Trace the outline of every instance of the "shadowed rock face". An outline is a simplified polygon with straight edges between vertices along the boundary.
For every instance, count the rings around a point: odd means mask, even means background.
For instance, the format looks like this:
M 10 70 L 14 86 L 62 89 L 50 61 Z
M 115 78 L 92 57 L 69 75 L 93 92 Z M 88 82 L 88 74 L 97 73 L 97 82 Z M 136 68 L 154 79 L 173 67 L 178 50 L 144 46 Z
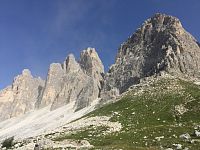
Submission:
M 42 89 L 44 85 L 44 81 L 39 78 L 33 78 L 30 71 L 26 69 L 24 70 L 23 70 L 22 74 L 16 77 L 13 82 L 12 86 L 9 86 L 0 92 L 0 120 L 8 119 L 9 118 L 18 116 L 35 109 L 35 105 L 38 100 L 38 98 L 41 93 L 41 89 Z
M 96 100 L 99 96 L 101 87 L 100 83 L 103 80 L 102 73 L 104 73 L 104 69 L 101 61 L 98 56 L 94 48 L 89 48 L 81 53 L 80 63 L 77 62 L 72 54 L 69 55 L 62 65 L 58 63 L 56 64 L 51 64 L 48 75 L 44 90 L 43 95 L 38 104 L 39 108 L 44 107 L 50 104 L 52 110 L 69 103 L 74 103 L 74 108 L 79 109 L 83 108 L 91 104 L 93 100 Z
M 109 72 L 106 74 L 104 88 L 102 92 L 102 96 L 106 94 L 111 94 L 122 93 L 128 89 L 132 85 L 138 83 L 140 79 L 155 74 L 157 74 L 163 71 L 177 76 L 186 77 L 194 77 L 199 78 L 200 72 L 199 73 L 200 65 L 200 48 L 195 38 L 190 35 L 182 26 L 180 21 L 176 17 L 169 16 L 162 14 L 156 14 L 156 15 L 144 22 L 142 26 L 125 42 L 120 46 L 119 50 L 117 55 L 115 64 L 111 66 Z

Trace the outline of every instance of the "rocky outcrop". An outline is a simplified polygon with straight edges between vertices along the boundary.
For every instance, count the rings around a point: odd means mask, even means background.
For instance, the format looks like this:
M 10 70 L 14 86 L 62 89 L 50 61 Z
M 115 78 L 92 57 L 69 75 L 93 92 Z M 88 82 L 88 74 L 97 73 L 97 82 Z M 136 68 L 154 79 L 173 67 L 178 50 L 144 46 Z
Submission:
M 55 99 L 61 90 L 63 83 L 63 78 L 65 73 L 61 65 L 62 64 L 56 63 L 52 63 L 54 64 L 51 64 L 49 69 L 45 85 L 44 90 L 41 97 L 38 101 L 37 103 L 37 107 L 41 108 L 52 104 Z
M 14 95 L 12 90 L 12 86 L 8 86 L 8 87 L 4 89 L 1 91 L 0 92 L 0 115 L 1 113 L 0 117 L 0 121 L 10 118 L 11 116 L 10 108 L 14 99 Z
M 13 82 L 12 86 L 9 86 L 0 92 L 0 120 L 8 119 L 9 118 L 18 116 L 26 113 L 35 109 L 35 105 L 38 100 L 38 98 L 40 95 L 42 91 L 44 85 L 44 81 L 42 79 L 38 78 L 34 78 L 29 70 L 25 69 L 26 70 L 23 70 L 22 74 L 16 77 Z
M 141 79 L 154 75 L 161 75 L 165 73 L 185 78 L 200 78 L 200 49 L 199 44 L 182 26 L 180 21 L 174 17 L 161 14 L 156 14 L 156 15 L 144 22 L 142 26 L 120 46 L 115 63 L 109 69 L 108 73 L 104 74 L 104 67 L 97 53 L 94 48 L 88 48 L 82 51 L 80 56 L 80 60 L 76 61 L 75 57 L 71 53 L 62 64 L 58 63 L 51 63 L 45 83 L 40 79 L 34 79 L 29 70 L 24 70 L 22 74 L 15 79 L 12 86 L 9 86 L 0 92 L 0 111 L 1 113 L 0 120 L 20 115 L 32 110 L 35 108 L 39 109 L 48 106 L 53 110 L 70 103 L 74 106 L 72 111 L 80 109 L 89 106 L 92 102 L 98 98 L 102 98 L 104 100 L 109 100 L 109 98 L 114 98 L 126 91 L 132 85 L 140 83 Z
M 102 88 L 103 78 L 104 71 L 104 67 L 97 53 L 94 48 L 89 48 L 87 49 L 82 51 L 81 53 L 80 60 L 80 64 L 83 69 L 86 73 L 88 75 L 94 79 L 97 83 L 100 90 Z
M 104 68 L 100 59 L 94 48 L 89 48 L 82 51 L 79 62 L 76 61 L 74 56 L 71 53 L 62 64 L 56 63 L 51 64 L 48 73 L 45 83 L 39 78 L 33 78 L 29 70 L 25 69 L 22 74 L 16 77 L 12 85 L 13 86 L 9 86 L 0 92 L 0 110 L 1 114 L 0 116 L 0 120 L 18 116 L 30 111 L 48 106 L 53 110 L 70 103 L 74 106 L 72 111 L 80 109 L 88 106 L 95 100 L 100 97 L 100 92 L 102 87 Z
M 193 78 L 200 78 L 200 48 L 195 38 L 190 35 L 182 26 L 180 21 L 176 17 L 169 16 L 162 14 L 156 14 L 156 15 L 144 22 L 144 24 L 125 42 L 120 46 L 116 59 L 115 64 L 111 66 L 108 72 L 105 76 L 105 80 L 104 87 L 101 94 L 102 96 L 107 98 L 110 97 L 120 94 L 127 90 L 131 85 L 139 83 L 141 78 L 147 77 L 156 74 L 160 74 L 163 72 L 167 72 L 173 75 L 186 78 L 190 77 Z
M 69 103 L 74 103 L 74 108 L 75 110 L 83 108 L 91 104 L 93 100 L 97 99 L 100 95 L 101 83 L 103 79 L 102 74 L 104 71 L 103 65 L 96 52 L 94 48 L 89 48 L 81 53 L 80 63 L 77 62 L 72 54 L 69 55 L 63 64 L 52 64 L 50 67 L 42 98 L 41 97 L 39 107 L 44 107 L 50 104 L 52 110 Z

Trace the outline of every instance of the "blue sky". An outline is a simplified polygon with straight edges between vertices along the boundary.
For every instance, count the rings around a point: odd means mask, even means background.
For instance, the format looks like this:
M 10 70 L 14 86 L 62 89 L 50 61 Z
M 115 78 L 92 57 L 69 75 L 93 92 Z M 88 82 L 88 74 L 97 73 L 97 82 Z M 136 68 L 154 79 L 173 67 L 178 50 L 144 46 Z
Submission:
M 129 36 L 143 23 L 143 21 L 155 14 L 156 12 L 160 12 L 178 17 L 187 31 L 194 35 L 196 39 L 200 40 L 200 0 L 0 0 L 0 89 L 12 83 L 13 78 L 25 68 L 29 68 L 34 76 L 40 76 L 45 79 L 50 63 L 55 62 L 63 62 L 66 56 L 70 53 L 74 53 L 78 59 L 80 51 L 88 47 L 95 47 L 97 50 L 106 68 L 113 63 L 119 46 Z

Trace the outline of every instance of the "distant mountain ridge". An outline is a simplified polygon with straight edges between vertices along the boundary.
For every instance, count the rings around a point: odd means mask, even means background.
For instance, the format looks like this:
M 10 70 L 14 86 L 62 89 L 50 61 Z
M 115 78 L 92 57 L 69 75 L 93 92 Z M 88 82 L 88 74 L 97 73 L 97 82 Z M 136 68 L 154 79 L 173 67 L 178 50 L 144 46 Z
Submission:
M 194 79 L 200 79 L 200 48 L 197 40 L 182 27 L 181 22 L 177 19 L 178 18 L 159 13 L 146 20 L 138 30 L 125 42 L 119 48 L 115 63 L 110 68 L 108 72 L 104 74 L 104 67 L 95 49 L 91 48 L 82 51 L 79 62 L 75 58 L 71 53 L 62 64 L 58 63 L 51 64 L 48 73 L 46 81 L 44 81 L 38 78 L 33 78 L 29 70 L 26 70 L 14 80 L 12 85 L 0 91 L 0 121 L 22 115 L 28 112 L 34 111 L 45 107 L 50 106 L 50 110 L 54 110 L 62 106 L 69 104 L 73 104 L 72 112 L 89 106 L 94 100 L 101 99 L 107 101 L 127 91 L 130 86 L 140 83 L 141 79 L 154 75 L 161 75 L 165 73 L 168 73 L 178 77 Z

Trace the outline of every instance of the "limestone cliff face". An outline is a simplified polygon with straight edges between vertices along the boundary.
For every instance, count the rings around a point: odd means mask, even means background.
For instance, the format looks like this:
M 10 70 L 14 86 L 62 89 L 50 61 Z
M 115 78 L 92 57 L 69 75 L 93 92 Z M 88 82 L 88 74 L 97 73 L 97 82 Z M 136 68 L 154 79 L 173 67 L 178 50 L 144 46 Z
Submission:
M 100 90 L 102 87 L 103 77 L 104 71 L 104 67 L 97 53 L 94 48 L 89 48 L 87 49 L 82 51 L 81 53 L 80 60 L 80 64 L 83 69 L 87 75 L 88 75 L 93 78 L 93 79 L 98 82 L 97 83 Z
M 12 86 L 9 86 L 7 87 L 1 91 L 0 92 L 0 121 L 3 120 L 10 118 L 11 116 L 10 108 L 14 99 L 14 95 L 12 90 Z
M 26 69 L 24 70 L 23 70 L 22 74 L 16 77 L 13 82 L 12 86 L 9 86 L 0 92 L 0 120 L 3 120 L 9 118 L 18 116 L 35 109 L 35 105 L 38 100 L 38 98 L 41 93 L 42 89 L 44 85 L 44 81 L 39 78 L 33 78 L 30 71 Z
M 65 73 L 61 65 L 62 64 L 56 63 L 52 63 L 54 64 L 51 64 L 49 69 L 45 85 L 44 90 L 42 94 L 42 95 L 38 101 L 37 106 L 37 107 L 41 108 L 49 105 L 52 104 L 55 99 L 60 91 L 61 91 L 64 80 L 63 78 L 65 74 Z
M 89 105 L 100 96 L 101 85 L 103 81 L 104 68 L 100 59 L 94 48 L 88 48 L 81 53 L 80 61 L 78 62 L 76 61 L 74 56 L 71 53 L 62 64 L 56 63 L 51 64 L 48 73 L 47 78 L 45 82 L 38 78 L 33 78 L 29 70 L 25 69 L 22 74 L 16 77 L 13 82 L 12 86 L 9 86 L 1 91 L 0 92 L 0 121 L 9 118 L 18 116 L 30 111 L 48 106 L 50 106 L 51 110 L 55 109 L 70 103 L 74 105 L 74 109 L 72 111 L 86 107 Z
M 156 15 L 144 22 L 144 24 L 125 42 L 120 46 L 119 50 L 117 55 L 115 64 L 111 66 L 108 72 L 105 76 L 105 82 L 104 87 L 102 91 L 102 96 L 109 95 L 115 95 L 120 94 L 127 90 L 131 85 L 139 83 L 141 78 L 142 78 L 163 72 L 167 72 L 174 75 L 184 77 L 193 77 L 200 78 L 200 48 L 195 38 L 190 35 L 182 26 L 180 21 L 176 17 L 169 16 L 162 14 L 156 14 Z
M 50 67 L 42 98 L 41 98 L 39 106 L 41 108 L 51 104 L 51 109 L 55 109 L 61 106 L 65 105 L 69 103 L 74 103 L 74 109 L 80 109 L 85 107 L 91 104 L 93 100 L 97 99 L 99 96 L 101 87 L 100 83 L 103 79 L 102 74 L 104 71 L 102 63 L 98 56 L 95 49 L 88 48 L 90 49 L 84 50 L 81 54 L 80 63 L 77 62 L 72 54 L 69 55 L 63 64 L 52 64 Z
M 34 110 L 35 108 L 39 109 L 48 106 L 53 110 L 70 103 L 74 106 L 72 111 L 86 107 L 92 103 L 95 99 L 100 98 L 104 100 L 109 100 L 109 98 L 114 98 L 118 95 L 124 92 L 131 86 L 140 82 L 141 79 L 152 75 L 159 75 L 166 72 L 179 77 L 188 78 L 200 78 L 200 49 L 199 44 L 182 26 L 179 20 L 174 17 L 161 14 L 156 14 L 156 15 L 144 22 L 142 26 L 120 46 L 115 63 L 109 69 L 108 73 L 104 74 L 104 67 L 97 53 L 94 48 L 88 48 L 82 51 L 80 56 L 80 60 L 78 62 L 71 53 L 62 64 L 58 63 L 51 64 L 48 73 L 47 78 L 45 82 L 38 78 L 33 78 L 29 70 L 24 70 L 22 74 L 16 77 L 11 86 L 9 86 L 0 92 L 0 120 L 3 120 L 12 117 L 18 116 L 27 112 Z

